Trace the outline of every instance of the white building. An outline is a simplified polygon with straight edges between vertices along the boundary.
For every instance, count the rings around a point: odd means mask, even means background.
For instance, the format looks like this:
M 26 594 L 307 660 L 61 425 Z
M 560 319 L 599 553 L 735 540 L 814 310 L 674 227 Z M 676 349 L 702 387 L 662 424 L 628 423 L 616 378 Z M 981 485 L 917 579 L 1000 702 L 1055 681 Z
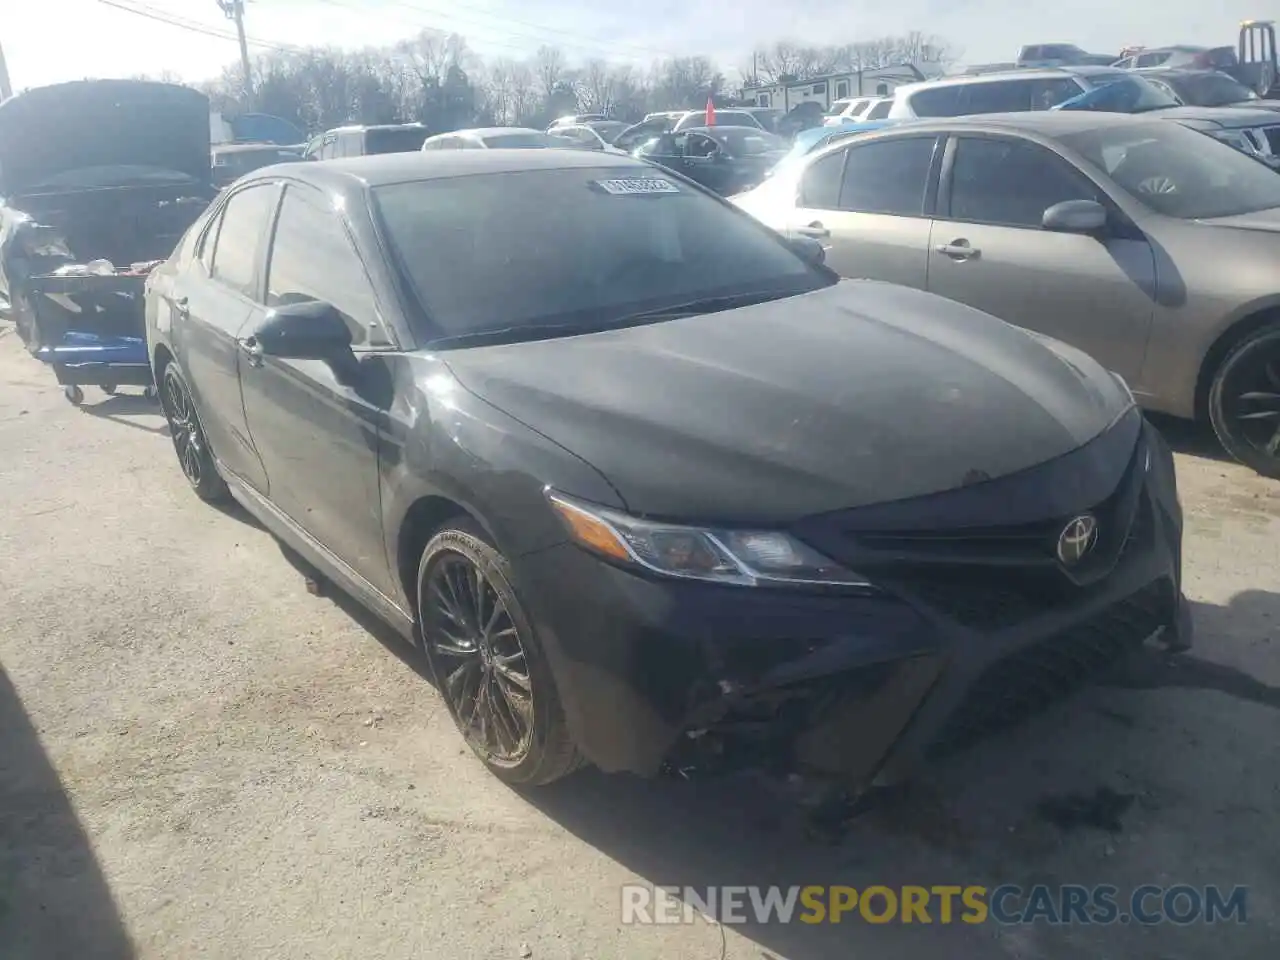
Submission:
M 781 109 L 787 111 L 802 103 L 813 101 L 819 102 L 825 111 L 835 101 L 857 96 L 889 96 L 897 86 L 929 79 L 942 73 L 942 69 L 932 64 L 924 66 L 904 62 L 903 64 L 860 71 L 834 73 L 801 80 L 789 80 L 772 83 L 745 83 L 743 97 L 753 101 L 756 106 Z

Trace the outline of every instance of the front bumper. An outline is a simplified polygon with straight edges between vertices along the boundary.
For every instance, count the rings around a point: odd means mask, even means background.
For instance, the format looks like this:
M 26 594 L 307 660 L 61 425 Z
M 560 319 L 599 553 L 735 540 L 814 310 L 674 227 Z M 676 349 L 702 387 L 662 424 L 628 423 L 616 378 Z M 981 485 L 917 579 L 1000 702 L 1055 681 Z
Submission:
M 1189 644 L 1189 619 L 1181 592 L 1181 520 L 1170 453 L 1153 429 L 1144 426 L 1142 442 L 1152 454 L 1150 468 L 1132 480 L 1138 504 L 1114 565 L 1100 579 L 1042 607 L 984 607 L 893 588 L 872 596 L 729 587 L 649 578 L 609 565 L 567 543 L 516 560 L 513 570 L 551 664 L 570 730 L 586 757 L 605 770 L 654 774 L 665 764 L 747 763 L 814 771 L 837 777 L 854 788 L 905 775 L 925 758 L 957 748 L 1035 710 L 1163 629 L 1176 646 Z

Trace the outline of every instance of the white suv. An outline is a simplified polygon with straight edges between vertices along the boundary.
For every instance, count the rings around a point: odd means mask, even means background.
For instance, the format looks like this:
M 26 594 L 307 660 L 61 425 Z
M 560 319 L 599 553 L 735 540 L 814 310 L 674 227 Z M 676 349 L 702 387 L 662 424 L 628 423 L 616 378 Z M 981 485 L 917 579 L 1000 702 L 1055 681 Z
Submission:
M 1037 69 L 1024 69 L 973 75 L 965 75 L 901 86 L 896 89 L 888 118 L 899 119 L 955 117 L 965 115 L 1045 110 L 1105 83 L 1132 77 L 1132 73 L 1102 66 L 1081 66 Z

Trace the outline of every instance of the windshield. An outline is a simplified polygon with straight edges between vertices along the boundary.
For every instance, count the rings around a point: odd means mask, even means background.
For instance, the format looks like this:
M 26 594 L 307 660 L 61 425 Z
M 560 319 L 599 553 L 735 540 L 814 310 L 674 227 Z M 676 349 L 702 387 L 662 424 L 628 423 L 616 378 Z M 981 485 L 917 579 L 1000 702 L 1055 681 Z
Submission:
M 723 144 L 728 153 L 733 156 L 742 157 L 757 156 L 769 153 L 779 152 L 787 149 L 786 143 L 782 138 L 761 130 L 732 128 L 720 130 L 713 128 L 714 132 L 711 135 Z
M 1220 73 L 1190 73 L 1182 75 L 1170 75 L 1162 78 L 1186 104 L 1197 106 L 1212 107 L 1259 99 L 1256 92 L 1228 75 Z
M 561 147 L 565 145 L 563 140 L 537 131 L 517 132 L 489 135 L 483 138 L 484 143 L 490 148 L 499 149 L 521 149 Z
M 1280 176 L 1264 164 L 1211 137 L 1177 123 L 1156 121 L 1100 128 L 1059 138 L 1062 144 L 1082 155 L 1090 164 L 1107 175 L 1136 200 L 1157 213 L 1181 219 L 1207 219 L 1237 215 L 1280 207 Z
M 1114 73 L 1090 74 L 1085 80 L 1090 86 L 1089 91 L 1052 106 L 1053 110 L 1123 113 L 1140 113 L 1180 106 L 1180 100 L 1150 81 L 1131 72 L 1118 71 Z
M 370 129 L 365 132 L 365 148 L 367 154 L 381 154 L 419 151 L 427 135 L 427 129 L 419 127 L 406 127 L 395 129 Z
M 622 321 L 633 313 L 677 305 L 699 298 L 765 292 L 784 297 L 833 283 L 826 272 L 807 264 L 771 231 L 706 194 L 638 165 L 527 171 L 401 183 L 376 188 L 372 195 L 394 252 L 428 318 L 419 336 L 425 340 L 538 324 L 572 324 L 585 330 Z
M 628 125 L 619 121 L 596 121 L 586 124 L 607 142 L 611 142 L 621 133 L 628 128 Z

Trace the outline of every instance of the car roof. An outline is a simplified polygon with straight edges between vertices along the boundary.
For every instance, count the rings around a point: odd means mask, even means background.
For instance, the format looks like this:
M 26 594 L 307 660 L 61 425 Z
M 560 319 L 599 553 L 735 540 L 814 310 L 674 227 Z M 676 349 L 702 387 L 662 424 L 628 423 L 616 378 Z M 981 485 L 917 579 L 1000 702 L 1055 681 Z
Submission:
M 1198 68 L 1188 68 L 1161 66 L 1139 68 L 1129 71 L 1144 76 L 1188 77 L 1218 75 L 1231 76 L 1218 70 Z
M 927 132 L 942 129 L 962 131 L 966 129 L 981 130 L 1016 129 L 1053 137 L 1108 127 L 1118 127 L 1152 120 L 1164 111 L 1134 114 L 1105 113 L 1101 112 L 1048 110 L 974 115 L 960 117 L 919 119 L 893 126 L 892 132 L 909 134 L 915 131 Z M 1235 108 L 1218 108 L 1227 111 Z
M 1012 80 L 1043 79 L 1050 79 L 1068 76 L 1089 76 L 1122 72 L 1117 67 L 1099 65 L 1077 65 L 1052 67 L 1022 68 L 967 75 L 955 75 L 898 86 L 893 93 L 910 94 L 922 89 L 930 89 L 948 86 L 990 83 Z
M 276 150 L 296 151 L 300 150 L 302 145 L 284 145 L 268 142 L 255 142 L 251 143 L 225 143 L 212 145 L 212 150 L 219 153 L 250 152 Z
M 362 125 L 358 124 L 341 126 L 329 129 L 326 133 L 358 132 L 407 129 L 411 128 L 415 129 L 424 127 L 420 122 L 410 122 L 412 123 L 390 124 Z
M 547 170 L 615 167 L 624 170 L 651 169 L 648 164 L 625 155 L 569 150 L 510 150 L 495 149 L 470 151 L 418 151 L 282 164 L 271 167 L 269 173 L 248 175 L 246 181 L 286 175 L 343 194 L 358 194 L 367 188 L 398 183 L 451 178 L 461 176 Z
M 463 136 L 484 137 L 500 134 L 519 133 L 529 133 L 542 134 L 546 131 L 523 127 L 496 127 L 472 128 L 450 131 L 437 136 L 459 135 Z

